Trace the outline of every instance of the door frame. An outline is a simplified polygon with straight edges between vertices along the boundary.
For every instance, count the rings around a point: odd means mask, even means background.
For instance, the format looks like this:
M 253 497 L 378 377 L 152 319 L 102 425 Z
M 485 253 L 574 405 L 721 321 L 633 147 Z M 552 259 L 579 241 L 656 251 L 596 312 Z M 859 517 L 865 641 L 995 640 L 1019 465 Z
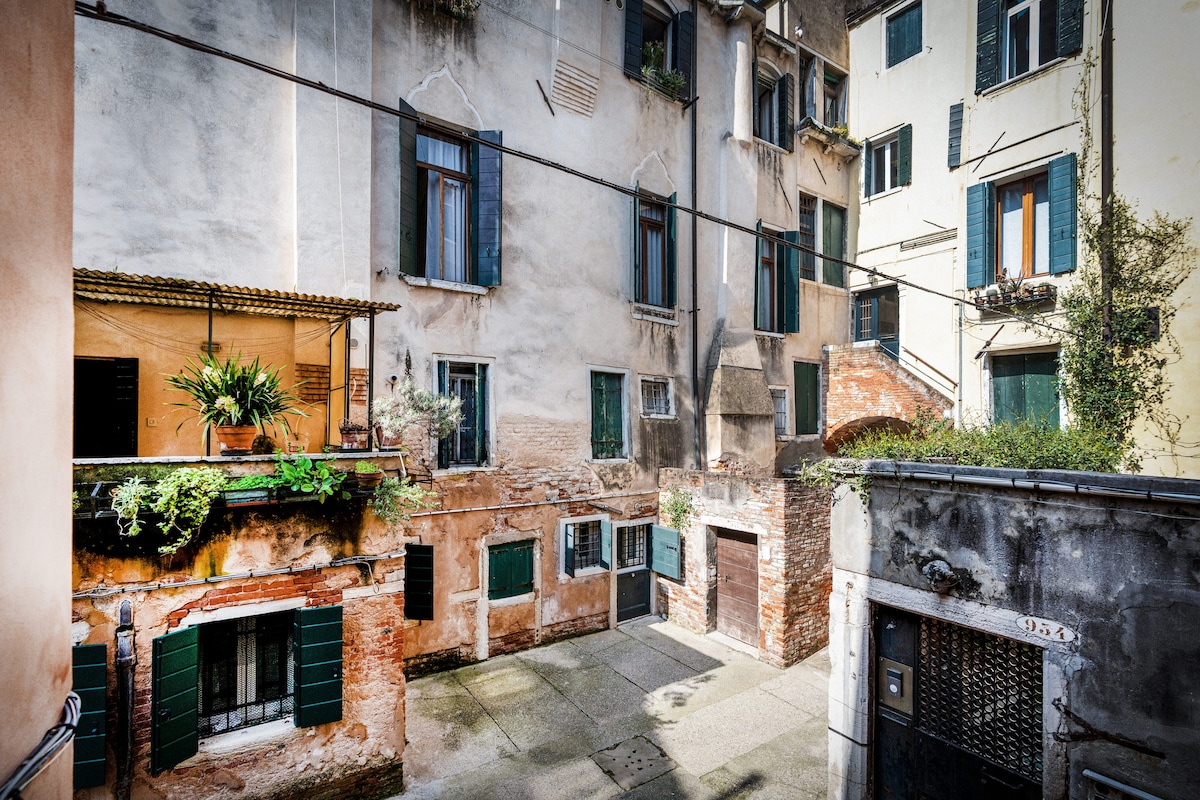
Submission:
M 609 555 L 611 567 L 609 628 L 614 628 L 623 623 L 618 622 L 618 576 L 642 569 L 650 572 L 649 587 L 649 609 L 647 616 L 657 614 L 657 581 L 655 575 L 650 569 L 650 537 L 647 535 L 645 559 L 642 567 L 617 568 L 618 529 L 640 525 L 650 526 L 657 523 L 657 517 L 643 517 L 630 520 L 610 520 L 612 527 L 612 551 Z

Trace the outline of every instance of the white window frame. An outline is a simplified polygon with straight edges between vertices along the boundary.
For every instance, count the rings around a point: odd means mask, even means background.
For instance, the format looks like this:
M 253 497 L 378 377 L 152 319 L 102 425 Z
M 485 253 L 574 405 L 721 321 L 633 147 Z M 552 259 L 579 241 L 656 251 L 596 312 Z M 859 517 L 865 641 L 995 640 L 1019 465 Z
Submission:
M 766 31 L 785 40 L 789 40 L 791 32 L 788 28 L 788 8 L 789 0 L 769 0 L 763 3 L 764 8 L 765 26 Z M 779 28 L 773 27 L 773 22 Z
M 431 385 L 436 393 L 438 385 L 438 369 L 441 362 L 464 364 L 481 364 L 487 366 L 487 378 L 484 398 L 487 408 L 487 430 L 485 434 L 487 457 L 483 464 L 458 464 L 442 469 L 436 467 L 437 459 L 438 442 L 435 438 L 429 443 L 434 461 L 434 474 L 444 474 L 496 469 L 494 465 L 496 412 L 494 399 L 495 395 L 495 358 L 487 357 L 434 353 L 432 357 L 432 378 Z
M 639 378 L 639 390 L 638 397 L 641 417 L 651 419 L 675 419 L 677 415 L 676 411 L 674 378 L 668 376 L 648 375 L 641 374 Z M 655 412 L 646 409 L 644 389 L 645 384 L 650 382 L 666 384 L 667 413 Z
M 776 438 L 790 438 L 793 425 L 790 391 L 787 386 L 779 385 L 769 385 L 769 390 L 771 394 L 774 412 L 773 417 L 773 425 Z M 784 430 L 780 431 L 778 426 L 779 410 L 777 402 L 781 392 L 783 400 Z
M 605 573 L 609 571 L 599 564 L 575 570 L 574 578 L 567 574 L 565 560 L 566 556 L 565 537 L 567 526 L 596 521 L 608 521 L 610 516 L 601 514 L 567 518 L 560 519 L 557 526 L 558 558 L 558 576 L 560 582 L 582 578 Z M 610 563 L 615 563 L 614 554 L 610 554 Z M 613 547 L 615 552 L 615 530 L 614 528 Z M 603 558 L 602 551 L 599 557 Z
M 872 187 L 865 187 L 865 163 L 864 167 L 864 197 L 874 199 L 898 190 L 902 187 L 898 182 L 894 184 L 891 183 L 893 165 L 899 160 L 899 128 L 892 132 L 879 138 L 870 140 L 871 147 L 869 155 L 873 161 L 876 152 L 882 151 L 884 155 L 884 166 L 883 173 L 886 177 L 884 188 L 877 191 Z M 877 164 L 872 163 L 872 174 L 873 180 L 880 172 Z
M 587 463 L 626 463 L 633 460 L 632 454 L 633 450 L 630 397 L 630 389 L 632 382 L 631 370 L 623 368 L 592 364 L 586 364 L 587 378 L 586 386 L 588 431 L 588 454 Z M 591 401 L 591 375 L 596 372 L 618 374 L 622 375 L 622 425 L 623 447 L 621 456 L 609 458 L 593 458 L 591 442 Z
M 618 568 L 619 540 L 621 530 L 641 526 L 652 526 L 656 521 L 653 517 L 642 518 L 613 524 L 613 542 L 612 564 L 614 574 L 624 574 L 637 571 L 650 569 L 650 560 L 651 556 L 650 549 L 650 538 L 648 534 L 643 549 L 643 560 L 641 564 Z
M 1001 22 L 1000 54 L 1002 82 L 1018 80 L 1043 68 L 1058 59 L 1057 51 L 1045 62 L 1040 61 L 1041 39 L 1041 32 L 1040 28 L 1042 0 L 1024 0 L 1012 8 L 1002 11 L 1004 16 Z M 1010 75 L 1011 65 L 1009 61 L 1010 21 L 1024 10 L 1029 10 L 1030 14 L 1029 42 L 1030 52 L 1028 69 L 1020 73 Z
M 923 5 L 921 0 L 904 4 L 885 16 L 881 28 L 881 71 L 887 71 L 898 68 L 903 65 L 922 55 L 925 51 L 925 14 L 922 8 L 921 33 L 921 47 L 917 52 L 891 66 L 887 64 L 888 54 L 887 50 L 888 44 L 888 27 L 893 20 L 917 6 Z

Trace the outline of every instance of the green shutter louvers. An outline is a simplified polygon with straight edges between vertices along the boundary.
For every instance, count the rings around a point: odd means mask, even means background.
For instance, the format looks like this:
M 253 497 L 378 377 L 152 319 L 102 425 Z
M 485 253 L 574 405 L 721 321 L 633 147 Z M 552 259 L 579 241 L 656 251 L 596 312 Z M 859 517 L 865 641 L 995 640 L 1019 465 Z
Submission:
M 672 193 L 669 199 L 670 204 L 666 210 L 666 271 L 666 307 L 675 308 L 677 301 L 677 210 L 674 206 L 677 202 L 677 193 Z
M 663 526 L 651 525 L 650 558 L 650 570 L 669 578 L 676 580 L 682 580 L 681 541 L 680 531 Z
M 74 790 L 104 785 L 106 774 L 106 701 L 107 646 L 102 644 L 76 646 L 72 648 L 72 689 L 81 699 L 81 713 L 74 740 Z
M 963 102 L 950 106 L 949 117 L 948 156 L 947 161 L 948 167 L 953 168 L 959 166 L 961 162 L 961 143 L 963 123 L 964 107 Z
M 424 275 L 423 254 L 419 253 L 418 246 L 421 239 L 419 225 L 419 184 L 416 158 L 417 136 L 417 124 L 414 118 L 401 117 L 399 121 L 399 147 L 400 153 L 399 176 L 399 219 L 398 224 L 399 246 L 399 268 L 401 273 L 415 276 Z M 398 102 L 400 111 L 406 114 L 416 115 L 416 110 L 402 99 Z
M 778 123 L 780 127 L 778 144 L 789 152 L 794 152 L 794 96 L 795 92 L 793 78 L 790 73 L 785 73 L 779 80 L 777 91 L 778 111 Z
M 564 525 L 563 546 L 563 565 L 564 573 L 570 577 L 575 577 L 575 539 L 576 527 L 573 523 Z
M 406 548 L 404 598 L 404 614 L 406 619 L 421 620 L 434 620 L 434 550 L 433 545 L 407 544 Z
M 800 290 L 799 251 L 796 247 L 780 246 L 783 258 L 778 262 L 782 265 L 783 279 L 783 316 L 785 333 L 800 332 L 799 288 Z M 799 231 L 783 231 L 782 237 L 787 243 L 799 245 Z
M 1051 274 L 1059 274 L 1073 270 L 1076 266 L 1077 252 L 1077 159 L 1075 154 L 1066 154 L 1051 161 L 1048 168 L 1050 267 Z
M 613 527 L 611 522 L 607 520 L 600 520 L 600 556 L 599 565 L 606 570 L 611 570 L 613 561 Z
M 673 40 L 673 45 L 671 57 L 671 66 L 684 75 L 686 80 L 682 92 L 682 99 L 686 101 L 691 99 L 694 95 L 694 81 L 692 65 L 695 46 L 695 18 L 691 11 L 682 11 L 672 20 Z
M 1001 44 L 1000 40 L 1001 22 L 1001 0 L 977 0 L 976 71 L 976 94 L 998 84 L 1001 78 Z
M 152 643 L 151 755 L 151 774 L 156 774 L 173 767 L 195 754 L 198 750 L 198 650 L 198 627 L 187 627 L 154 639 Z
M 897 185 L 902 186 L 912 184 L 912 124 L 906 124 L 899 129 L 898 136 L 898 146 Z
M 1081 51 L 1083 43 L 1083 32 L 1084 0 L 1058 0 L 1058 8 L 1056 54 L 1060 57 L 1065 57 Z
M 496 286 L 501 284 L 502 224 L 502 154 L 499 150 L 476 142 L 471 142 L 472 191 L 470 196 L 471 226 L 470 234 L 472 261 L 476 284 L 482 286 Z M 487 142 L 498 145 L 502 145 L 502 133 L 498 131 L 479 131 L 477 136 Z
M 626 76 L 641 81 L 643 34 L 642 22 L 643 10 L 643 0 L 625 0 L 625 29 L 623 70 Z
M 863 197 L 869 197 L 874 194 L 873 179 L 873 147 L 870 139 L 865 139 L 863 146 L 862 153 L 864 178 Z
M 296 609 L 294 619 L 293 644 L 295 679 L 294 720 L 296 727 L 308 727 L 342 720 L 343 654 L 343 608 L 335 605 Z
M 966 256 L 967 278 L 967 288 L 979 288 L 995 282 L 996 248 L 996 205 L 994 184 L 987 182 L 967 187 L 967 252 Z

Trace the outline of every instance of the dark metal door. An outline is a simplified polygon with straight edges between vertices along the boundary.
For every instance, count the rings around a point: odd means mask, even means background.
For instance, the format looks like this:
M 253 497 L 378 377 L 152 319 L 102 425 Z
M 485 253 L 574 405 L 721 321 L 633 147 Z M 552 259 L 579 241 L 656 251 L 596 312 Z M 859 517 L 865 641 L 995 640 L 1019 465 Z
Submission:
M 1038 648 L 946 622 L 877 606 L 874 625 L 875 713 L 874 783 L 876 800 L 1036 800 L 1042 796 L 1042 654 Z
M 717 586 L 716 629 L 720 632 L 757 647 L 758 643 L 758 551 L 757 536 L 750 534 L 722 529 L 717 531 Z
M 616 527 L 614 536 L 616 549 L 615 565 L 618 570 L 617 579 L 617 621 L 621 622 L 648 614 L 651 610 L 651 573 L 647 560 L 650 525 L 642 524 Z

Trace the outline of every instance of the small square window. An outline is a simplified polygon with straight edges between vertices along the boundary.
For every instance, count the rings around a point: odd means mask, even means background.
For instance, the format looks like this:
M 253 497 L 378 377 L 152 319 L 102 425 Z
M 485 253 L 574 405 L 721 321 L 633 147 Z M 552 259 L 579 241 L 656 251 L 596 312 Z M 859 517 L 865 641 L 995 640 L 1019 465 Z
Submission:
M 776 436 L 787 436 L 789 431 L 788 409 L 788 403 L 787 388 L 773 387 L 770 390 L 772 398 L 774 410 L 774 427 Z
M 617 550 L 616 563 L 617 569 L 627 569 L 644 566 L 646 562 L 646 545 L 650 526 L 646 524 L 621 527 L 617 529 Z
M 671 389 L 669 380 L 661 378 L 641 378 L 641 392 L 642 414 L 648 416 L 672 416 Z
M 573 539 L 572 572 L 586 569 L 601 566 L 601 527 L 600 520 L 590 520 L 581 522 L 567 523 L 564 529 L 567 536 Z
M 292 716 L 294 708 L 294 682 L 292 648 L 292 611 L 202 624 L 198 633 L 199 693 L 198 731 L 201 738 Z
M 523 540 L 507 543 L 488 546 L 489 573 L 488 597 L 492 600 L 522 595 L 533 591 L 534 583 L 534 540 Z

